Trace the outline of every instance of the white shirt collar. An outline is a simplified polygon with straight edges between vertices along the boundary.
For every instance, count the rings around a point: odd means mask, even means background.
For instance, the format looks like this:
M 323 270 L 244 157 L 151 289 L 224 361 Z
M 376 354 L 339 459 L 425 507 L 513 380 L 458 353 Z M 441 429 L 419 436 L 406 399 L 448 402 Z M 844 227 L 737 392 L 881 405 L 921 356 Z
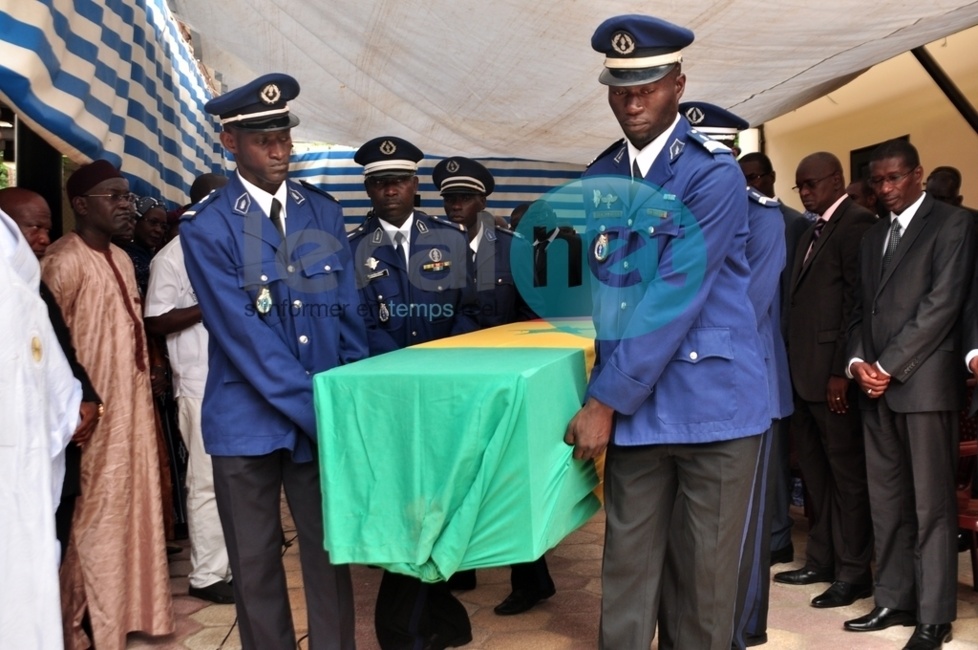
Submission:
M 397 232 L 401 232 L 405 238 L 406 257 L 410 260 L 411 231 L 414 221 L 414 213 L 413 211 L 400 227 L 395 226 L 382 219 L 378 219 L 384 231 L 392 243 L 396 241 L 395 236 Z
M 819 217 L 826 221 L 830 220 L 834 214 L 840 204 L 847 198 L 847 194 L 844 193 Z
M 286 182 L 281 183 L 275 194 L 271 194 L 251 183 L 244 178 L 238 170 L 237 174 L 239 179 L 246 190 L 258 204 L 264 213 L 270 216 L 272 200 L 273 198 L 278 199 L 282 206 L 282 210 L 281 215 L 284 223 L 287 216 L 287 200 L 288 194 Z
M 901 229 L 901 233 L 905 233 L 911 221 L 914 217 L 924 199 L 926 192 L 922 192 L 916 201 L 905 209 L 898 215 L 890 211 L 890 222 L 891 226 L 894 219 L 899 221 Z
M 641 172 L 643 177 L 647 175 L 651 167 L 658 156 L 664 148 L 666 143 L 677 125 L 680 118 L 679 114 L 677 113 L 671 125 L 652 141 L 647 145 L 643 149 L 639 150 L 626 138 L 629 154 L 629 168 L 631 168 L 631 162 L 637 160 Z

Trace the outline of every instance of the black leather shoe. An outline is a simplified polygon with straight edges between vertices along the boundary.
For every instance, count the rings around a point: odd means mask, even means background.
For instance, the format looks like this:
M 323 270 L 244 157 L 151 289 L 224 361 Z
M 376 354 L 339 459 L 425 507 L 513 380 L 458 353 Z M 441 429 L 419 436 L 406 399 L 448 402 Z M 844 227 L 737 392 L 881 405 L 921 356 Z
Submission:
M 944 624 L 925 624 L 917 625 L 913 634 L 903 650 L 937 650 L 946 642 L 952 641 L 952 627 L 950 623 Z
M 762 645 L 767 643 L 768 637 L 766 633 L 761 634 L 745 634 L 744 640 L 746 647 L 752 647 Z
M 532 592 L 527 590 L 517 589 L 512 592 L 507 598 L 494 608 L 495 615 L 503 616 L 516 615 L 527 611 L 534 607 L 537 603 L 554 595 L 555 591 L 548 593 Z
M 434 634 L 426 640 L 423 650 L 443 650 L 447 648 L 458 647 L 466 645 L 472 641 L 472 637 L 471 632 L 463 632 L 450 637 L 437 633 Z
M 861 632 L 882 630 L 895 625 L 910 626 L 916 625 L 916 617 L 914 612 L 876 606 L 869 614 L 844 622 L 844 628 L 849 631 Z
M 772 565 L 784 563 L 791 563 L 794 559 L 794 551 L 793 544 L 790 543 L 786 546 L 771 552 L 770 563 Z
M 235 602 L 232 584 L 222 581 L 217 582 L 202 588 L 189 587 L 189 595 L 193 597 L 219 604 L 232 604 Z
M 800 569 L 782 572 L 775 574 L 773 580 L 778 583 L 794 585 L 805 585 L 822 582 L 832 582 L 834 578 L 833 572 L 828 570 L 808 568 L 807 566 Z
M 840 581 L 836 581 L 824 592 L 820 595 L 815 597 L 811 602 L 812 606 L 818 608 L 831 608 L 851 605 L 855 600 L 866 598 L 872 595 L 874 587 L 870 584 L 857 584 Z

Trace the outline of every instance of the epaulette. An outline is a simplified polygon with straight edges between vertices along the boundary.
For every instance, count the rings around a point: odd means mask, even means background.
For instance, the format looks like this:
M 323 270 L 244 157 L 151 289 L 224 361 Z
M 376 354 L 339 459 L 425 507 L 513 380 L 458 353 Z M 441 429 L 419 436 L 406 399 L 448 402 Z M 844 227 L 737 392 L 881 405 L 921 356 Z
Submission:
M 495 233 L 503 233 L 511 237 L 522 239 L 526 239 L 523 235 L 515 231 L 497 225 L 495 228 Z
M 304 187 L 325 197 L 338 204 L 340 203 L 337 199 L 327 192 L 316 186 L 306 181 L 303 180 L 298 182 Z
M 587 167 L 589 167 L 602 158 L 608 155 L 617 148 L 625 143 L 625 138 L 622 138 L 615 142 L 595 157 L 592 161 L 587 164 Z
M 367 223 L 372 215 L 372 211 L 367 214 L 364 220 L 361 224 L 352 230 L 347 233 L 348 240 L 352 240 L 367 233 Z
M 775 207 L 780 208 L 781 204 L 779 200 L 769 197 L 761 193 L 752 187 L 747 187 L 749 199 L 761 205 L 768 207 Z
M 181 214 L 180 219 L 182 221 L 191 221 L 208 206 L 213 204 L 212 199 L 218 196 L 221 192 L 223 188 L 216 188 L 207 194 L 206 196 L 196 203 L 191 205 L 188 209 Z
M 430 220 L 435 223 L 440 225 L 447 226 L 451 227 L 461 232 L 466 232 L 465 226 L 451 221 L 441 217 L 431 215 L 427 215 Z
M 694 127 L 688 131 L 690 139 L 700 144 L 709 152 L 714 155 L 733 155 L 732 149 L 723 143 L 708 136 L 698 131 Z

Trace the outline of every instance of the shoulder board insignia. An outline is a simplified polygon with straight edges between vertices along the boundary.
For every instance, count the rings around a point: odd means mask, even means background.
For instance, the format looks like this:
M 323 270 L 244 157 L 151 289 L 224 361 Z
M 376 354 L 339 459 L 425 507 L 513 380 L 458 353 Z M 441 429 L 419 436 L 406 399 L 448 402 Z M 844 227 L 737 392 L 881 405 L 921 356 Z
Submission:
M 586 165 L 589 167 L 602 158 L 614 151 L 625 143 L 625 139 L 621 138 L 615 142 L 599 154 L 590 162 Z M 627 146 L 623 146 L 616 156 L 616 162 L 620 162 L 622 156 L 627 150 Z
M 445 219 L 441 217 L 426 215 L 429 220 L 434 223 L 443 226 L 447 226 L 452 228 L 461 232 L 466 232 L 465 226 L 453 222 L 449 220 Z
M 317 186 L 306 181 L 300 181 L 299 183 L 304 187 L 309 190 L 326 197 L 332 201 L 337 203 L 341 203 L 337 199 L 327 192 Z
M 243 215 L 247 214 L 250 209 L 252 201 L 250 194 L 245 192 L 237 198 L 234 204 L 234 211 Z
M 347 232 L 347 237 L 352 240 L 366 233 L 365 223 L 358 226 Z
M 754 187 L 748 187 L 748 195 L 750 199 L 761 205 L 768 207 L 780 207 L 781 203 L 779 200 L 769 197 L 759 192 Z
M 692 127 L 689 131 L 689 138 L 703 146 L 707 151 L 715 156 L 727 154 L 732 155 L 733 151 L 726 145 L 705 135 Z

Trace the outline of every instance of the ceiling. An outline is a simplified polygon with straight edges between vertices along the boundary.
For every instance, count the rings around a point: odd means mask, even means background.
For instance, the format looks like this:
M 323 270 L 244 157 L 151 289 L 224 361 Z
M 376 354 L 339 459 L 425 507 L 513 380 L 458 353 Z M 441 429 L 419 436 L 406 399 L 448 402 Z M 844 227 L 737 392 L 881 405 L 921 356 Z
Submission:
M 296 76 L 303 88 L 292 109 L 303 119 L 295 139 L 355 146 L 377 135 L 394 134 L 411 140 L 429 154 L 514 157 L 572 163 L 587 162 L 620 135 L 597 79 L 604 58 L 589 47 L 593 28 L 610 15 L 648 12 L 649 3 L 632 0 L 531 2 L 527 0 L 332 0 L 324 4 L 301 0 L 238 0 L 234 3 L 168 0 L 175 15 L 191 29 L 196 54 L 219 83 L 232 89 L 267 71 L 284 71 Z M 978 3 L 964 0 L 873 3 L 838 0 L 785 0 L 776 4 L 760 0 L 669 0 L 655 4 L 655 15 L 692 28 L 697 39 L 684 55 L 688 80 L 685 99 L 707 100 L 730 108 L 756 125 L 787 113 L 842 86 L 865 69 L 911 49 L 978 24 Z

